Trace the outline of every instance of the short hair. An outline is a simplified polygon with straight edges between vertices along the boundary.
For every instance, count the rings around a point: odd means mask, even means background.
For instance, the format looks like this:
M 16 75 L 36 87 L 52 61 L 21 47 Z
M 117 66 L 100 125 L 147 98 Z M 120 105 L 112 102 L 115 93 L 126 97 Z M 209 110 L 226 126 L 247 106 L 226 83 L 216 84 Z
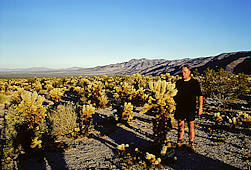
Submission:
M 185 64 L 183 65 L 182 65 L 181 69 L 185 67 L 190 71 L 191 71 L 191 67 L 189 65 Z

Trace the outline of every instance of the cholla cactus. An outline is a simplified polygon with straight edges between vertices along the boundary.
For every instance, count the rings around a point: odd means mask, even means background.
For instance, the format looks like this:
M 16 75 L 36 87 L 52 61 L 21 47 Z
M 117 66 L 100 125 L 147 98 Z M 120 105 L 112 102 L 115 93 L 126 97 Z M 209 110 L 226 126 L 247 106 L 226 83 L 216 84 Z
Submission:
M 235 125 L 237 125 L 237 122 L 236 117 L 233 117 L 232 119 L 232 123 Z
M 87 96 L 86 96 L 88 100 L 90 100 L 93 105 L 97 108 L 105 108 L 108 103 L 108 98 L 106 94 L 105 89 L 103 89 L 102 84 L 102 83 L 98 81 L 94 81 L 92 84 L 88 85 L 87 92 L 88 90 Z
M 168 149 L 172 148 L 171 139 L 169 136 L 166 141 L 165 141 L 163 145 L 162 143 L 162 148 L 160 154 L 162 155 L 160 156 L 165 156 Z
M 134 87 L 128 83 L 126 82 L 121 82 L 121 83 L 113 89 L 115 90 L 114 97 L 115 99 L 121 101 L 117 104 L 123 104 L 125 102 L 129 101 L 129 98 L 132 93 L 134 89 Z
M 222 122 L 223 120 L 222 115 L 221 117 L 220 112 L 216 113 L 215 112 L 214 117 L 216 122 Z
M 41 89 L 42 91 L 42 83 L 41 85 L 40 81 L 35 81 L 34 85 L 33 86 L 34 88 L 38 93 Z
M 241 112 L 238 112 L 236 116 L 244 122 L 251 122 L 251 116 L 249 114 Z
M 119 122 L 128 123 L 132 120 L 134 115 L 133 110 L 133 105 L 129 102 L 130 103 L 125 102 L 124 105 L 117 105 L 113 107 L 118 111 L 114 113 L 115 115 L 114 114 L 115 121 Z
M 175 109 L 175 102 L 173 98 L 176 95 L 177 91 L 175 88 L 175 84 L 169 82 L 158 80 L 160 81 L 154 82 L 149 82 L 149 86 L 150 92 L 148 99 L 148 103 L 145 104 L 141 112 L 139 113 L 144 113 L 149 111 L 149 112 L 155 116 L 155 120 L 153 121 L 153 125 L 154 139 L 155 143 L 161 145 L 166 139 L 166 135 L 167 131 L 171 129 L 174 125 L 173 124 L 173 115 L 171 114 Z
M 64 89 L 60 88 L 53 88 L 55 89 L 50 90 L 49 94 L 51 98 L 51 100 L 57 103 L 61 101 L 61 98 L 64 94 Z
M 21 95 L 22 99 L 21 103 L 17 106 L 16 110 L 17 112 L 22 114 L 25 118 L 25 122 L 27 122 L 28 127 L 34 134 L 35 139 L 37 137 L 41 138 L 42 133 L 45 131 L 45 117 L 47 116 L 46 111 L 46 107 L 45 107 L 42 105 L 45 99 L 44 97 L 37 94 L 37 92 L 32 93 L 30 92 L 24 91 Z
M 41 142 L 42 144 L 41 137 L 45 130 L 45 124 L 46 108 L 42 106 L 43 100 L 44 102 L 44 97 L 40 96 L 35 92 L 33 93 L 24 91 L 21 94 L 21 101 L 18 106 L 12 105 L 9 109 L 5 117 L 7 127 L 5 129 L 5 143 L 3 148 L 4 154 L 4 158 L 6 158 L 7 164 L 9 164 L 18 157 L 19 154 L 22 154 L 30 149 L 37 148 L 42 148 Z
M 155 165 L 159 165 L 161 162 L 161 158 L 157 158 L 156 160 L 156 156 L 147 152 L 146 153 L 146 157 L 145 158 L 151 163 L 149 164 Z
M 91 116 L 92 118 L 92 116 L 95 112 L 95 107 L 94 107 L 91 105 L 83 105 L 82 113 L 81 117 L 85 119 L 89 119 Z
M 120 144 L 122 145 L 118 145 L 117 148 L 118 150 L 122 151 L 126 151 L 126 148 L 130 147 L 129 146 L 129 144 Z
M 21 96 L 21 95 L 25 90 L 21 88 L 18 88 L 17 91 L 14 92 L 11 96 L 11 102 L 12 104 L 16 104 L 20 103 L 22 99 Z
M 138 73 L 136 74 L 135 74 L 131 76 L 133 79 L 133 83 L 132 83 L 135 89 L 137 89 L 137 90 L 141 88 L 145 88 L 147 85 L 147 81 L 146 77 L 142 76 L 142 75 Z
M 45 89 L 46 87 L 47 91 L 50 91 L 54 89 L 55 88 L 51 85 L 53 84 L 49 84 L 51 83 L 47 81 L 46 83 L 48 83 L 45 85 Z
M 36 128 L 42 128 L 39 126 L 44 124 L 46 113 L 46 109 L 42 104 L 45 99 L 43 96 L 39 96 L 36 92 L 33 93 L 25 91 L 21 94 L 22 101 L 21 102 L 16 109 L 19 113 L 23 114 L 26 119 L 27 123 L 28 121 L 29 128 L 33 129 Z
M 171 76 L 170 73 L 165 73 L 167 74 L 161 74 L 160 76 L 161 80 L 163 80 L 168 82 L 175 83 L 178 79 L 182 78 L 181 77 L 177 75 L 175 76 Z
M 144 90 L 141 86 L 141 88 L 137 89 L 139 90 L 133 89 L 128 99 L 132 102 L 134 106 L 138 106 L 139 107 L 144 105 L 148 97 L 149 96 L 145 94 L 145 88 Z
M 10 97 L 3 94 L 0 94 L 0 104 L 10 104 Z
M 92 116 L 95 112 L 95 107 L 94 107 L 91 105 L 83 105 L 82 113 L 81 116 L 81 120 L 80 125 L 81 129 L 80 130 L 82 134 L 86 136 L 86 134 L 87 136 L 90 129 L 91 124 L 93 119 L 92 120 Z
M 5 92 L 5 84 L 3 80 L 0 80 L 0 92 L 3 93 Z
M 37 137 L 35 137 L 32 141 L 31 145 L 29 146 L 32 148 L 37 148 L 35 147 L 42 148 L 42 144 L 41 146 L 42 141 L 37 139 L 39 138 Z
M 6 124 L 4 136 L 5 141 L 1 141 L 2 155 L 1 155 L 3 160 L 2 161 L 2 165 L 3 169 L 10 169 L 14 168 L 12 167 L 14 162 L 18 157 L 18 155 L 24 152 L 24 149 L 18 140 L 17 137 L 18 131 L 17 133 L 17 128 L 25 122 L 25 118 L 23 114 L 16 112 L 16 110 L 13 105 L 10 107 L 9 107 L 6 115 L 5 116 Z
M 134 115 L 133 110 L 133 105 L 130 103 L 125 102 L 124 105 L 124 109 L 121 115 L 121 119 L 126 121 L 129 122 L 132 120 Z

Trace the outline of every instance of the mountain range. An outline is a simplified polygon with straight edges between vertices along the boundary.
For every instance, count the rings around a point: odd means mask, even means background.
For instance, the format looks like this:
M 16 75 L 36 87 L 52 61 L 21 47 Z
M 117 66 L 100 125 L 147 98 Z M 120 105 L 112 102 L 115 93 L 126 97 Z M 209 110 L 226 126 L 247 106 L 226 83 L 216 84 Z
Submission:
M 116 75 L 129 75 L 137 73 L 144 75 L 149 75 L 154 76 L 162 74 L 169 73 L 172 75 L 180 74 L 180 69 L 182 65 L 189 65 L 192 70 L 197 70 L 198 72 L 202 72 L 206 69 L 209 68 L 217 70 L 217 69 L 222 68 L 234 73 L 240 73 L 251 74 L 251 51 L 238 51 L 240 52 L 223 53 L 216 56 L 193 58 L 192 59 L 188 58 L 176 60 L 154 59 L 150 60 L 145 58 L 139 59 L 133 59 L 129 61 L 115 64 L 111 64 L 103 66 L 99 66 L 91 68 L 87 68 L 75 67 L 63 69 L 53 69 L 42 67 L 35 67 L 23 69 L 0 69 L 0 77 L 20 77 L 24 76 L 28 77 L 35 76 L 41 77 L 64 76 L 92 76 L 107 75 L 111 76 Z

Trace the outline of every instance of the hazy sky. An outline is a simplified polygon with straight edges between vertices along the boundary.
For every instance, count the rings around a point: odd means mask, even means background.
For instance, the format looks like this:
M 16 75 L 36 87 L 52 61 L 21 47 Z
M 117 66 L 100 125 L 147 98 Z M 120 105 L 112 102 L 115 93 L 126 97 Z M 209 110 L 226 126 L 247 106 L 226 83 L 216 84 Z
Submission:
M 50 67 L 51 68 L 61 68 L 77 66 L 82 67 L 90 67 L 127 61 L 134 58 L 163 59 L 174 59 L 202 57 L 216 55 L 225 52 L 242 51 L 251 50 L 251 0 L 0 0 L 0 68 Z

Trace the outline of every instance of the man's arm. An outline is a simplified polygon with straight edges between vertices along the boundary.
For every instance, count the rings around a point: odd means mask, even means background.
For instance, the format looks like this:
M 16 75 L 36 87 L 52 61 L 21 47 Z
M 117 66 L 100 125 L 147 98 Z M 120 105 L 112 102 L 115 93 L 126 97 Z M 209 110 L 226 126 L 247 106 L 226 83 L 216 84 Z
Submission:
M 198 116 L 202 115 L 203 111 L 203 96 L 199 96 L 199 105 Z

